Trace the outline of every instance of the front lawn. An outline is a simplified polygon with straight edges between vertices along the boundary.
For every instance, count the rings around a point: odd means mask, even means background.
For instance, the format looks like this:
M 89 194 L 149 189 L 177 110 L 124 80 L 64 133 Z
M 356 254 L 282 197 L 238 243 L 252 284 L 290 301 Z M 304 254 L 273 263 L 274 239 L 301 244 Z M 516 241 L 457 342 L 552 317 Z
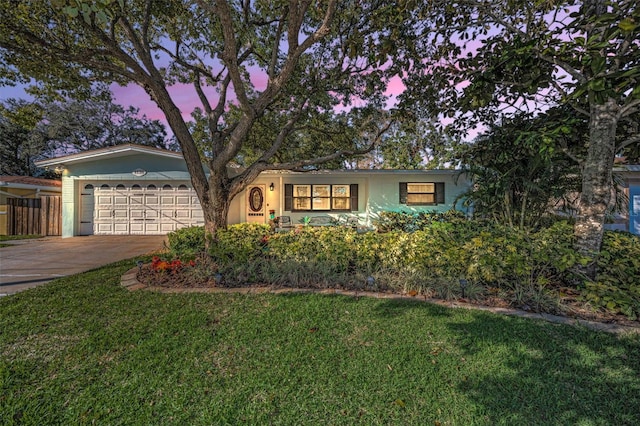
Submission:
M 0 248 L 4 247 L 8 247 L 12 245 L 10 244 L 2 243 L 5 241 L 10 241 L 26 239 L 31 239 L 42 238 L 42 236 L 40 235 L 29 234 L 27 235 L 0 235 Z
M 418 424 L 422 425 L 495 424 L 640 424 L 640 335 L 618 337 L 585 329 L 461 309 L 449 309 L 420 302 L 303 294 L 274 295 L 210 294 L 162 294 L 143 291 L 129 292 L 118 285 L 120 276 L 136 262 L 127 261 L 79 275 L 64 278 L 35 289 L 0 299 L 0 424 L 270 424 Z

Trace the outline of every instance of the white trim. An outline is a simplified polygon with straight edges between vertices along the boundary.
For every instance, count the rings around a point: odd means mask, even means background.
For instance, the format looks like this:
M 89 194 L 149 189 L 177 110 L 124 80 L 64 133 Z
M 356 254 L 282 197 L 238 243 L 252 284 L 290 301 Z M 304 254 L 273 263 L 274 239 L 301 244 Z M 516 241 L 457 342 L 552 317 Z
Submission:
M 9 183 L 6 185 L 2 185 L 2 188 L 7 189 L 13 188 L 14 189 L 24 189 L 37 191 L 58 192 L 62 192 L 61 186 L 44 186 L 29 184 L 13 183 Z M 14 195 L 16 194 L 11 194 Z
M 120 145 L 88 151 L 50 159 L 36 161 L 35 165 L 39 167 L 47 167 L 92 161 L 106 156 L 111 157 L 117 157 L 133 153 L 139 153 L 148 154 L 177 159 L 184 159 L 181 153 L 151 147 L 129 144 L 125 145 Z

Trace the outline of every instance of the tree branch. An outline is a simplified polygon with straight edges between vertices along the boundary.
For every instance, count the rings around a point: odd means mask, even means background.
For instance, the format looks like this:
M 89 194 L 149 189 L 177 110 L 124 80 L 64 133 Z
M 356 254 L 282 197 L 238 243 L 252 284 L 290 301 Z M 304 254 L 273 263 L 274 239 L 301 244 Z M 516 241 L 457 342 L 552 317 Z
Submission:
M 631 145 L 640 143 L 640 134 L 637 134 L 633 136 L 620 143 L 616 148 L 616 152 L 619 152 L 625 148 Z

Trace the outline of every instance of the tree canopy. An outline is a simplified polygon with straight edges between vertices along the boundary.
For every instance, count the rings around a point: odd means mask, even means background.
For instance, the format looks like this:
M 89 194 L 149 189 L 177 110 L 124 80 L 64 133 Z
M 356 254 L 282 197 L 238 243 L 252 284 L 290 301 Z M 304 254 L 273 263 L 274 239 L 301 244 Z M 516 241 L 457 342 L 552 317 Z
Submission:
M 202 205 L 207 229 L 213 233 L 218 226 L 224 226 L 230 201 L 263 171 L 269 169 L 306 169 L 368 151 L 373 147 L 389 124 L 389 117 L 380 113 L 389 76 L 403 68 L 393 58 L 396 43 L 412 43 L 404 25 L 405 17 L 412 12 L 406 1 L 390 2 L 379 0 L 366 2 L 330 0 L 322 3 L 304 0 L 243 2 L 192 0 L 54 0 L 50 2 L 0 0 L 0 44 L 4 82 L 30 77 L 58 90 L 74 91 L 96 81 L 134 83 L 144 88 L 163 112 L 180 146 Z M 184 120 L 171 87 L 178 84 L 188 87 L 196 93 L 200 102 L 200 123 L 194 127 Z M 245 152 L 245 170 L 238 175 L 231 175 L 226 169 L 250 143 L 250 149 Z M 357 137 L 333 137 L 339 119 L 350 125 L 349 134 Z M 312 144 L 321 137 L 320 144 L 305 146 L 305 157 L 289 155 L 303 145 Z M 348 111 L 359 118 L 346 120 L 336 110 Z M 203 160 L 210 172 L 206 177 Z
M 34 161 L 56 156 L 71 154 L 86 150 L 128 143 L 132 143 L 176 150 L 175 143 L 168 139 L 163 125 L 157 120 L 149 120 L 145 116 L 139 117 L 139 110 L 133 107 L 125 108 L 113 102 L 112 96 L 107 87 L 94 87 L 87 93 L 91 96 L 85 99 L 44 99 L 30 102 L 25 100 L 9 99 L 0 105 L 0 158 L 2 163 L 0 170 L 1 174 L 55 177 L 53 172 L 35 168 Z
M 577 249 L 585 255 L 592 255 L 600 250 L 604 222 L 611 198 L 612 167 L 615 155 L 640 142 L 640 133 L 630 131 L 640 105 L 640 11 L 636 1 L 570 0 L 548 2 L 535 0 L 495 2 L 472 0 L 445 1 L 435 0 L 427 3 L 424 8 L 411 17 L 417 23 L 430 22 L 431 26 L 417 25 L 425 31 L 417 44 L 404 53 L 413 59 L 413 71 L 407 73 L 404 80 L 408 89 L 401 97 L 401 102 L 408 108 L 414 108 L 423 113 L 438 115 L 450 129 L 462 132 L 510 119 L 520 113 L 540 113 L 551 107 L 566 105 L 587 119 L 589 136 L 585 140 L 585 156 L 581 166 L 582 181 L 580 206 L 576 225 Z

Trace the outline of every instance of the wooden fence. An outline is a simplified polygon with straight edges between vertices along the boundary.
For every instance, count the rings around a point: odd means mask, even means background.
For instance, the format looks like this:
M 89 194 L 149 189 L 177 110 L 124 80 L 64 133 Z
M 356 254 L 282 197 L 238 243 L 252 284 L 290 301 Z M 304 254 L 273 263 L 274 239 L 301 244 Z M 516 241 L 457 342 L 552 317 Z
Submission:
M 7 230 L 8 235 L 30 235 L 57 236 L 61 235 L 62 218 L 61 209 L 61 196 L 44 196 L 40 198 L 11 198 L 7 199 Z

